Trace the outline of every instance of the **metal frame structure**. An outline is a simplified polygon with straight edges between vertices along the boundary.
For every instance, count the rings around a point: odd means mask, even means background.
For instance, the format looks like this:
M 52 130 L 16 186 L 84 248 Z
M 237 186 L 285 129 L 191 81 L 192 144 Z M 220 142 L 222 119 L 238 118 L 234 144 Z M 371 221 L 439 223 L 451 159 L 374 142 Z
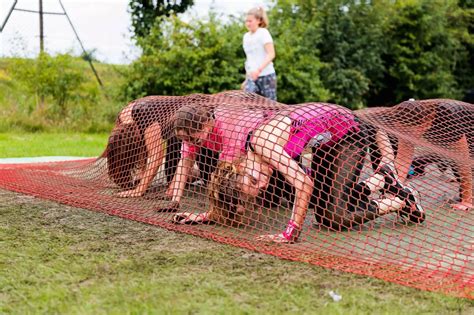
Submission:
M 104 86 L 92 62 L 92 58 L 90 58 L 90 55 L 86 50 L 63 4 L 61 0 L 58 0 L 63 12 L 47 12 L 43 11 L 43 0 L 39 0 L 39 9 L 38 11 L 26 9 L 16 8 L 18 0 L 14 0 L 14 1 L 5 19 L 0 28 L 0 33 L 2 32 L 6 25 L 13 11 L 18 11 L 30 13 L 39 13 L 39 19 L 40 41 L 40 53 L 44 53 L 44 26 L 43 15 L 64 15 L 68 21 L 79 43 L 84 54 L 88 57 L 87 60 L 100 86 Z

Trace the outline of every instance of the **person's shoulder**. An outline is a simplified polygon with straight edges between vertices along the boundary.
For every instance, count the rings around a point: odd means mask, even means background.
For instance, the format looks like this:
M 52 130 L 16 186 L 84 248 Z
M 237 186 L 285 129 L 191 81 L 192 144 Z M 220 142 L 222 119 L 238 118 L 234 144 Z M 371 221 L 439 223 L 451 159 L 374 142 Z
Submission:
M 270 35 L 270 33 L 268 29 L 263 27 L 259 27 L 256 32 L 260 34 L 266 35 Z
M 257 37 L 265 43 L 272 42 L 273 40 L 271 35 L 267 28 L 259 28 L 256 32 Z

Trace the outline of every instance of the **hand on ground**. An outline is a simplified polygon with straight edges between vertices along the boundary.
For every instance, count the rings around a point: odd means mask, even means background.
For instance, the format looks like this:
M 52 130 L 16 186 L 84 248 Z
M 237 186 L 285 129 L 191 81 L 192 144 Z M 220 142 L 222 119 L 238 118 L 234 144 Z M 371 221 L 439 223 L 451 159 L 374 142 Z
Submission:
M 472 209 L 473 208 L 473 204 L 472 203 L 462 202 L 461 203 L 457 203 L 450 206 L 455 210 L 468 211 Z
M 178 224 L 202 224 L 204 223 L 209 222 L 208 212 L 203 213 L 199 213 L 197 214 L 189 212 L 182 212 L 175 214 L 173 217 L 172 222 Z
M 116 196 L 122 198 L 129 198 L 140 197 L 144 195 L 144 191 L 143 191 L 140 189 L 134 189 L 132 190 L 124 191 L 117 194 Z
M 273 234 L 265 235 L 261 235 L 256 238 L 259 241 L 271 242 L 280 243 L 290 243 L 290 241 L 284 237 L 282 233 L 278 233 L 280 234 Z

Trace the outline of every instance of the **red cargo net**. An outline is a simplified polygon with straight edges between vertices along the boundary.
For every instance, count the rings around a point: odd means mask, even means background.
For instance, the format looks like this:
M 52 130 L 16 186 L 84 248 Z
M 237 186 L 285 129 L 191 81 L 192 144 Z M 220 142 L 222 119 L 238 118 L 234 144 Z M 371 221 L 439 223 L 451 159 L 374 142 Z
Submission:
M 64 162 L 0 166 L 0 187 L 27 194 L 154 225 L 281 257 L 354 273 L 367 275 L 408 286 L 474 299 L 474 213 L 472 209 L 472 174 L 474 147 L 474 105 L 445 99 L 404 102 L 391 108 L 376 108 L 353 112 L 340 106 L 324 103 L 285 105 L 251 94 L 236 91 L 210 95 L 194 95 L 179 97 L 146 97 L 130 103 L 120 113 L 104 154 L 96 159 Z

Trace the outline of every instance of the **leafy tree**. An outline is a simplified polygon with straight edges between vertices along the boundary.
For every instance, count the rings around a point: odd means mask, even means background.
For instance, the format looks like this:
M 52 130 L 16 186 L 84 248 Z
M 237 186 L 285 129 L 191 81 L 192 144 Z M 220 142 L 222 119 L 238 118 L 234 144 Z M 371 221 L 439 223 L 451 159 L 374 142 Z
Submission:
M 472 1 L 440 0 L 277 0 L 270 11 L 270 30 L 275 41 L 276 57 L 275 62 L 278 78 L 278 99 L 286 103 L 297 103 L 309 101 L 330 101 L 353 108 L 359 108 L 363 106 L 393 104 L 412 97 L 419 98 L 442 97 L 461 98 L 463 91 L 473 88 L 472 63 L 473 40 L 472 33 Z M 209 20 L 193 20 L 188 23 L 181 20 L 175 15 L 154 20 L 148 36 L 135 38 L 143 51 L 142 57 L 132 64 L 127 74 L 127 84 L 122 91 L 127 99 L 149 94 L 180 95 L 196 92 L 211 93 L 237 88 L 244 79 L 242 37 L 245 30 L 241 19 L 234 18 L 224 22 L 211 14 Z
M 132 17 L 132 30 L 136 38 L 142 38 L 148 35 L 157 18 L 167 17 L 173 14 L 181 13 L 186 11 L 188 7 L 192 6 L 194 2 L 193 0 L 130 0 L 129 5 L 129 11 Z
M 455 77 L 458 84 L 464 95 L 463 99 L 471 103 L 474 103 L 474 75 L 473 77 L 474 69 L 474 0 L 460 0 L 459 5 L 462 10 L 458 11 L 460 13 L 455 20 L 451 17 L 451 21 L 454 21 L 466 27 L 461 28 L 458 33 L 463 49 L 459 49 L 460 57 L 461 57 L 454 71 Z
M 279 1 L 270 13 L 270 30 L 274 39 L 276 52 L 275 66 L 278 78 L 278 100 L 282 102 L 292 104 L 313 101 L 325 101 L 329 99 L 330 95 L 329 90 L 325 88 L 320 77 L 320 72 L 323 65 L 320 61 L 316 47 L 320 39 L 317 22 L 312 20 L 311 16 L 306 9 L 290 0 Z
M 238 88 L 245 77 L 238 74 L 243 70 L 244 55 L 241 45 L 243 27 L 241 22 L 235 22 L 223 23 L 211 14 L 209 21 L 199 21 L 193 20 L 187 23 L 172 15 L 161 23 L 156 23 L 152 29 L 149 36 L 140 40 L 140 44 L 143 50 L 142 56 L 132 64 L 124 91 L 125 97 L 129 99 L 151 94 L 168 95 L 182 95 L 192 93 L 213 93 Z
M 384 5 L 386 1 L 336 0 L 332 1 L 318 1 L 315 14 L 321 26 L 319 30 L 321 39 L 317 46 L 321 60 L 325 65 L 320 72 L 325 86 L 332 92 L 332 101 L 353 108 L 359 108 L 366 104 L 367 98 L 381 89 L 381 84 L 384 68 L 382 56 L 386 48 L 384 36 L 385 24 L 384 20 L 386 11 Z
M 459 98 L 463 95 L 455 74 L 462 71 L 459 67 L 466 64 L 468 56 L 466 49 L 462 44 L 461 40 L 465 35 L 468 29 L 462 19 L 463 13 L 456 0 L 404 0 L 395 2 L 396 14 L 391 15 L 390 27 L 387 33 L 389 40 L 389 48 L 384 58 L 387 66 L 385 79 L 386 85 L 380 96 L 385 103 L 395 103 L 412 97 L 417 98 L 434 98 L 438 97 Z

